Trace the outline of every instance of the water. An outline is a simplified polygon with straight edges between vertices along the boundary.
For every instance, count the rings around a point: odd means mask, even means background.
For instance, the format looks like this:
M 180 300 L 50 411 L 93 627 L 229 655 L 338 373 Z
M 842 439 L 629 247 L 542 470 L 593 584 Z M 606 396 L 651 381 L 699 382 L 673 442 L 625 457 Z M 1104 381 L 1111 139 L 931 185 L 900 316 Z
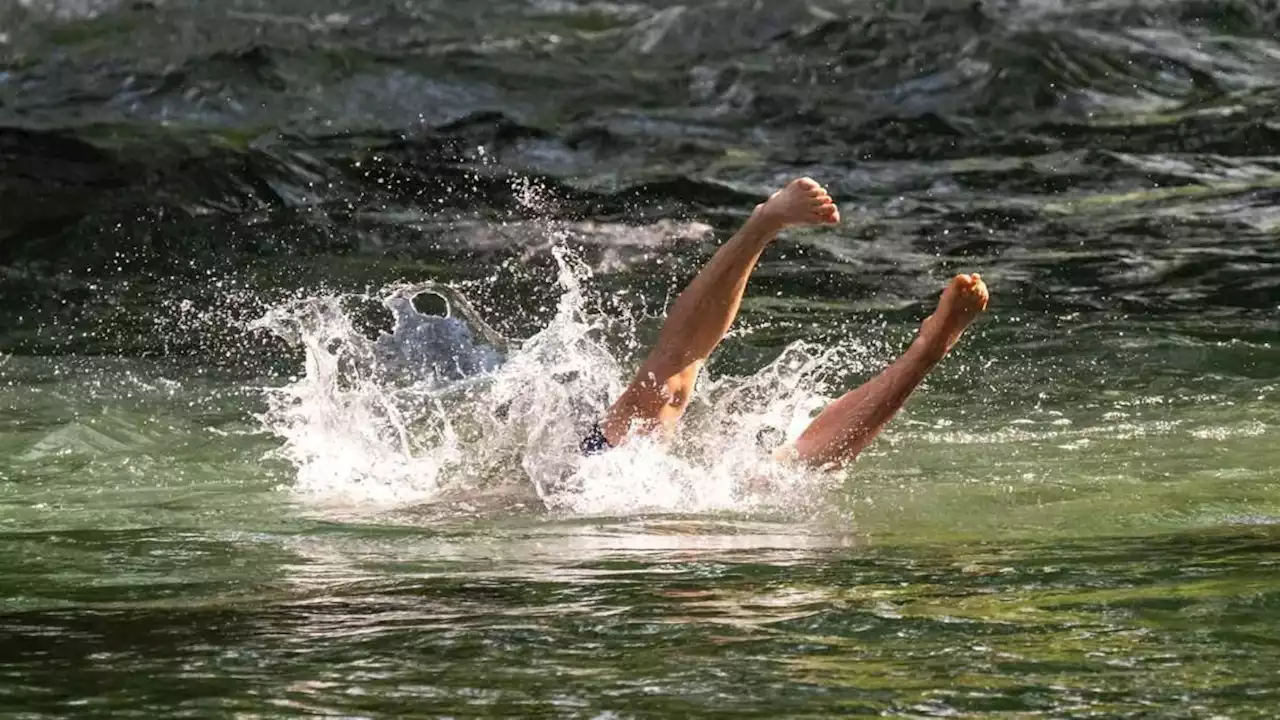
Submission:
M 0 713 L 17 717 L 338 716 L 813 717 L 838 715 L 1268 717 L 1277 703 L 1280 584 L 1280 247 L 1276 232 L 1280 13 L 1268 2 L 945 3 L 391 2 L 0 2 Z M 840 228 L 791 232 L 764 256 L 735 331 L 712 360 L 678 442 L 581 459 L 571 450 L 634 369 L 670 298 L 769 188 L 805 172 L 829 185 L 848 220 Z M 993 305 L 880 440 L 846 473 L 804 474 L 769 456 L 821 402 L 866 379 L 904 347 L 950 272 L 982 271 Z

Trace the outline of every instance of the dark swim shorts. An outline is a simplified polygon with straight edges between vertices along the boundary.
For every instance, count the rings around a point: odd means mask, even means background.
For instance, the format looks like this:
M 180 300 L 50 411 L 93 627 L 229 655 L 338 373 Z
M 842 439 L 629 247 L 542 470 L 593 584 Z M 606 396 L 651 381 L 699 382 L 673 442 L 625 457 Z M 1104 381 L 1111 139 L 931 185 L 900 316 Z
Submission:
M 592 456 L 601 454 L 612 449 L 612 445 L 605 436 L 599 423 L 597 423 L 590 432 L 580 443 L 580 452 L 585 456 Z

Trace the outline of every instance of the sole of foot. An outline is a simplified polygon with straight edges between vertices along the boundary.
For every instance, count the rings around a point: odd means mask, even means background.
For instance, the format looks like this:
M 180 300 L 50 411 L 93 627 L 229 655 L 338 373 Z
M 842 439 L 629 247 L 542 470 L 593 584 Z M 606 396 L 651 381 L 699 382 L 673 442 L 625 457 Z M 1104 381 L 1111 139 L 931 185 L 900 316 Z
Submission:
M 921 336 L 945 352 L 949 351 L 958 341 L 965 330 L 978 316 L 986 310 L 989 300 L 989 290 L 979 274 L 958 274 L 949 283 L 943 291 L 937 309 L 922 325 Z
M 829 194 L 819 183 L 807 177 L 797 179 L 775 193 L 764 203 L 757 207 L 757 212 L 761 218 L 781 228 L 803 225 L 836 225 L 840 219 L 839 210 Z

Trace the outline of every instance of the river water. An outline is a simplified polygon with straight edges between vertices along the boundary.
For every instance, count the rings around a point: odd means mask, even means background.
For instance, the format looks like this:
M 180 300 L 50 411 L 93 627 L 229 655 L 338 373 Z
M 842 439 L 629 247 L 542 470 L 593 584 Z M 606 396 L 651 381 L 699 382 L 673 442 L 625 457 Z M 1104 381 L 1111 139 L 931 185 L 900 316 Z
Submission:
M 1261 0 L 1043 2 L 807 2 L 276 0 L 0 0 L 0 714 L 13 717 L 823 717 L 832 716 L 1271 717 L 1280 697 L 1280 80 L 1280 7 Z M 842 207 L 842 226 L 786 233 L 761 261 L 736 329 L 716 354 L 675 445 L 636 444 L 584 461 L 571 449 L 631 373 L 671 298 L 768 190 L 805 173 L 825 183 Z M 847 472 L 806 475 L 768 456 L 824 401 L 865 380 L 904 347 L 950 273 L 980 271 L 992 290 L 991 308 L 887 431 Z

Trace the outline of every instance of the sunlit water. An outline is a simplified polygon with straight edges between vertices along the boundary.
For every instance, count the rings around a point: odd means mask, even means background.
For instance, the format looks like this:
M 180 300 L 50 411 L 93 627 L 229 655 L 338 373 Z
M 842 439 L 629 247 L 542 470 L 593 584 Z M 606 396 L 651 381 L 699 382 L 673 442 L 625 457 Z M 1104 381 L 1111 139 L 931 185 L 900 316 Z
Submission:
M 834 716 L 1273 717 L 1280 706 L 1280 241 L 1280 16 L 1269 0 L 764 1 L 290 0 L 0 0 L 0 717 L 830 717 Z M 841 202 L 842 226 L 787 233 L 762 259 L 734 332 L 711 361 L 677 439 L 583 459 L 575 446 L 635 369 L 671 298 L 762 195 L 799 173 L 819 178 Z M 991 308 L 878 441 L 847 472 L 805 474 L 772 457 L 824 401 L 865 380 L 904 348 L 947 276 L 980 270 L 994 292 Z
M 1265 714 L 1277 699 L 1280 512 L 1274 348 L 1264 342 L 1207 339 L 1194 322 L 990 313 L 875 446 L 848 473 L 807 475 L 770 460 L 771 445 L 796 433 L 819 402 L 882 365 L 913 326 L 870 322 L 834 348 L 800 341 L 741 375 L 711 369 L 680 441 L 582 459 L 572 449 L 635 362 L 637 324 L 600 315 L 591 272 L 560 251 L 559 302 L 551 322 L 526 339 L 501 339 L 459 290 L 440 285 L 394 286 L 365 299 L 384 303 L 396 320 L 382 335 L 356 329 L 350 296 L 312 295 L 276 305 L 255 325 L 301 348 L 292 381 L 224 376 L 170 361 L 13 357 L 3 367 L 2 499 L 4 703 L 29 715 L 100 714 L 562 715 L 567 716 L 1031 713 L 1072 714 Z M 449 299 L 450 319 L 413 308 L 417 293 Z

